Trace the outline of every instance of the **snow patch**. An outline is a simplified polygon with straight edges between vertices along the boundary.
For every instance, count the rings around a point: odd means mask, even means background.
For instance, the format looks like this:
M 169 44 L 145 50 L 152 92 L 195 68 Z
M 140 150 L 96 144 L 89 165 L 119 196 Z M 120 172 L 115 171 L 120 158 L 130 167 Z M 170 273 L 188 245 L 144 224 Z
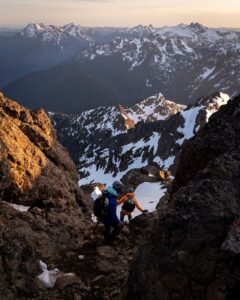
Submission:
M 47 267 L 47 266 L 44 262 L 40 260 L 39 263 L 40 267 L 42 271 L 42 273 L 36 277 L 39 279 L 41 287 L 44 288 L 53 288 L 56 281 L 60 273 L 59 269 L 56 268 L 52 270 L 48 270 Z
M 93 200 L 94 201 L 102 196 L 102 193 L 98 186 L 97 187 L 96 186 L 91 194 L 91 197 Z
M 175 158 L 175 156 L 170 156 L 166 159 L 164 160 L 159 157 L 160 156 L 156 156 L 153 161 L 155 162 L 165 170 L 169 170 L 167 169 L 171 168 L 169 167 L 173 165 Z
M 152 150 L 154 155 L 156 154 L 158 146 L 158 142 L 161 136 L 158 132 L 153 132 L 151 136 L 147 140 L 141 139 L 135 143 L 131 143 L 127 144 L 122 147 L 122 155 L 128 151 L 132 151 L 132 153 L 135 157 L 133 161 L 129 163 L 127 169 L 123 171 L 117 173 L 116 175 L 112 173 L 105 173 L 105 169 L 101 168 L 97 168 L 97 166 L 93 164 L 85 168 L 82 168 L 80 171 L 85 172 L 90 174 L 86 177 L 79 179 L 79 185 L 88 184 L 92 182 L 97 182 L 104 183 L 110 185 L 116 180 L 120 180 L 126 173 L 132 169 L 139 168 L 143 167 L 147 165 L 147 161 L 142 158 L 144 148 L 148 148 L 148 151 Z M 119 168 L 120 161 L 115 161 L 116 167 L 118 170 Z M 105 158 L 109 158 L 108 149 L 104 149 L 107 151 Z
M 219 107 L 223 105 L 227 104 L 230 99 L 229 95 L 228 95 L 224 93 L 220 92 L 220 93 L 219 97 L 214 97 L 212 100 L 214 101 L 211 103 L 209 103 L 206 109 L 206 122 L 208 122 L 211 115 L 218 111 Z
M 20 212 L 27 212 L 30 207 L 31 206 L 25 206 L 11 203 L 7 202 L 6 203 L 11 206 L 16 210 Z
M 147 88 L 151 88 L 152 86 L 152 85 L 149 80 L 150 79 L 146 79 L 146 86 Z
M 196 119 L 198 114 L 204 107 L 205 106 L 198 106 L 200 107 L 195 107 L 185 111 L 181 112 L 181 114 L 184 119 L 184 123 L 183 127 L 178 128 L 177 131 L 182 134 L 183 134 L 183 137 L 180 139 L 176 140 L 176 143 L 180 144 L 181 146 L 184 141 L 184 140 L 189 139 L 194 136 L 194 127 L 196 123 Z
M 203 73 L 199 75 L 199 79 L 205 79 L 210 76 L 215 69 L 215 67 L 211 68 L 212 69 L 205 67 L 203 69 Z

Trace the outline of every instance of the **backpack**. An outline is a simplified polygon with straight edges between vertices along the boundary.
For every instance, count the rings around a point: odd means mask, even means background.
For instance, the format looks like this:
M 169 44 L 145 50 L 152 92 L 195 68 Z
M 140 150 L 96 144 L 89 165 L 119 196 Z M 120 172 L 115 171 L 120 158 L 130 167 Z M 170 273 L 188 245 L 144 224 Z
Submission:
M 101 218 L 104 217 L 108 215 L 108 208 L 109 202 L 108 198 L 107 198 L 105 193 L 103 192 L 101 196 L 95 200 L 93 207 L 93 210 L 94 214 L 97 218 Z
M 128 212 L 132 212 L 135 208 L 135 203 L 133 199 L 131 198 L 127 198 L 124 203 L 122 207 L 122 209 L 127 211 Z

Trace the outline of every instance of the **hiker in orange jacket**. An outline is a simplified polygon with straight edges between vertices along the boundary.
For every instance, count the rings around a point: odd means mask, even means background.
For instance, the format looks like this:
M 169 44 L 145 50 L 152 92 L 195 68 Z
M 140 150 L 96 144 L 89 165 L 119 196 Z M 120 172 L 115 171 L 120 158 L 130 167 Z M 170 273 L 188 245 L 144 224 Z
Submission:
M 132 218 L 132 213 L 136 207 L 142 212 L 148 212 L 148 210 L 144 210 L 140 205 L 135 197 L 134 191 L 131 187 L 126 194 L 122 198 L 118 200 L 118 205 L 123 204 L 120 214 L 120 220 L 123 222 L 126 215 L 128 216 L 129 222 Z

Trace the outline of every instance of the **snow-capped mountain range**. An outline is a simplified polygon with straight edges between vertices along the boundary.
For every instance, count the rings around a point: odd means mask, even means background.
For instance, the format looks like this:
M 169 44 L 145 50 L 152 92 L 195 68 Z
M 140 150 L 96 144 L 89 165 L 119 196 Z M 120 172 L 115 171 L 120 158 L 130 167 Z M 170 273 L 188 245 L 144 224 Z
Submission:
M 206 89 L 212 93 L 219 89 L 224 90 L 228 93 L 238 91 L 240 82 L 240 77 L 235 75 L 237 75 L 240 62 L 240 33 L 232 31 L 211 29 L 197 23 L 193 23 L 189 25 L 182 24 L 172 27 L 165 27 L 158 29 L 150 28 L 147 35 L 132 39 L 117 38 L 109 43 L 102 45 L 96 45 L 87 50 L 82 50 L 79 54 L 78 58 L 81 62 L 88 60 L 94 61 L 102 57 L 113 57 L 120 56 L 120 59 L 128 65 L 128 72 L 138 71 L 141 72 L 143 68 L 151 68 L 146 72 L 145 85 L 146 89 L 151 90 L 158 85 L 162 87 L 167 96 L 178 101 L 191 101 L 205 94 L 202 92 Z M 227 76 L 222 77 L 223 69 L 225 75 L 227 71 Z M 180 85 L 184 90 L 179 92 Z
M 153 35 L 159 35 L 165 38 L 172 38 L 177 37 L 186 38 L 190 38 L 194 41 L 199 42 L 199 37 L 207 43 L 212 43 L 217 40 L 221 40 L 223 38 L 230 40 L 239 37 L 238 32 L 236 31 L 225 29 L 212 29 L 197 23 L 191 23 L 190 25 L 182 24 L 175 26 L 167 26 L 159 28 L 155 28 L 151 25 L 146 26 L 140 25 L 130 28 L 110 28 L 108 33 L 104 33 L 104 27 L 100 28 L 88 27 L 70 23 L 63 26 L 47 25 L 43 23 L 39 23 L 31 22 L 17 34 L 31 39 L 40 38 L 43 42 L 48 41 L 61 41 L 62 38 L 71 37 L 84 40 L 92 44 L 100 41 L 100 36 L 107 35 L 111 36 L 111 40 L 114 37 L 125 37 L 129 39 L 140 38 L 147 38 Z
M 34 39 L 38 38 L 43 42 L 53 42 L 62 47 L 62 43 L 64 43 L 67 39 L 72 38 L 85 42 L 86 45 L 91 44 L 95 42 L 95 37 L 98 33 L 93 29 L 76 25 L 72 23 L 62 26 L 46 25 L 42 23 L 30 23 L 18 34 L 24 37 Z
M 114 28 L 102 27 L 90 28 L 72 23 L 62 26 L 48 25 L 32 22 L 25 27 L 21 31 L 8 36 L 3 35 L 0 31 L 0 55 L 1 59 L 0 70 L 1 74 L 0 83 L 0 88 L 9 83 L 15 80 L 33 72 L 48 69 L 63 62 L 64 61 L 71 58 L 79 52 L 83 48 L 87 48 L 91 45 L 98 43 L 105 43 L 110 41 L 118 36 L 131 39 L 134 38 L 147 35 L 149 31 L 150 26 L 138 26 L 131 29 L 129 28 Z
M 132 62 L 131 69 L 138 66 L 144 62 L 143 58 L 146 59 L 146 55 L 144 55 L 150 46 L 156 51 L 154 58 L 156 62 L 167 63 L 171 55 L 189 55 L 196 59 L 199 58 L 196 49 L 214 46 L 215 43 L 222 46 L 220 48 L 220 53 L 226 53 L 227 50 L 238 50 L 240 46 L 240 33 L 233 31 L 211 29 L 195 22 L 189 25 L 182 24 L 172 27 L 164 27 L 159 29 L 155 29 L 150 26 L 146 27 L 140 26 L 129 29 L 119 31 L 118 33 L 127 32 L 136 33 L 135 39 L 123 39 L 119 37 L 109 43 L 102 45 L 96 45 L 87 52 L 84 51 L 79 54 L 79 59 L 88 58 L 92 60 L 99 56 L 109 56 L 120 52 L 123 56 L 123 60 L 128 60 Z
M 32 108 L 42 106 L 50 111 L 73 112 L 79 112 L 100 106 L 107 106 L 121 103 L 125 106 L 131 106 L 141 99 L 147 98 L 161 91 L 167 98 L 183 104 L 188 104 L 204 96 L 213 94 L 220 90 L 232 96 L 239 92 L 240 82 L 239 70 L 240 66 L 240 32 L 225 30 L 212 29 L 196 23 L 188 25 L 181 24 L 173 27 L 154 28 L 150 26 L 139 26 L 132 28 L 123 28 L 111 32 L 112 41 L 89 43 L 88 47 L 80 50 L 76 56 L 55 67 L 45 71 L 34 73 L 13 82 L 2 90 L 11 98 L 24 99 L 22 104 Z M 78 36 L 77 32 L 81 32 L 81 38 L 87 31 L 81 27 L 71 24 L 55 29 L 71 37 Z M 54 27 L 39 26 L 40 36 Z M 95 39 L 91 37 L 91 41 Z
M 32 22 L 20 31 L 7 36 L 0 32 L 0 55 L 1 59 L 0 70 L 1 75 L 0 80 L 0 88 L 9 83 L 21 77 L 36 71 L 46 70 L 71 58 L 78 53 L 80 49 L 87 48 L 91 45 L 98 42 L 107 42 L 116 37 L 114 34 L 120 28 L 89 28 L 71 23 L 63 26 L 48 25 Z
M 0 55 L 1 59 L 0 70 L 1 75 L 0 82 L 0 88 L 5 85 L 21 77 L 36 71 L 45 70 L 61 63 L 77 54 L 80 49 L 88 47 L 94 43 L 101 35 L 93 29 L 70 24 L 60 27 L 52 25 L 47 26 L 41 23 L 29 23 L 24 29 L 13 36 L 5 37 L 0 37 Z
M 91 43 L 96 42 L 102 41 L 103 36 L 108 36 L 109 41 L 115 37 L 125 37 L 129 39 L 139 37 L 144 37 L 148 36 L 153 33 L 159 30 L 151 25 L 146 26 L 140 25 L 130 28 L 117 28 L 112 27 L 108 28 L 104 27 L 88 27 L 79 25 L 72 23 L 67 24 L 63 26 L 47 25 L 43 23 L 39 23 L 31 22 L 24 28 L 19 32 L 21 36 L 34 39 L 35 38 L 40 38 L 44 41 L 58 40 L 66 36 L 70 36 L 76 38 L 83 39 Z
M 100 107 L 97 109 L 86 111 L 80 114 L 60 114 L 50 113 L 52 120 L 57 131 L 58 137 L 63 144 L 68 150 L 75 162 L 80 172 L 82 178 L 79 184 L 86 184 L 92 181 L 101 182 L 111 182 L 114 178 L 121 179 L 130 169 L 140 168 L 152 164 L 157 164 L 159 168 L 170 169 L 174 170 L 174 162 L 179 152 L 184 141 L 191 138 L 209 119 L 212 114 L 218 110 L 220 106 L 225 104 L 229 101 L 229 96 L 223 93 L 217 93 L 210 97 L 203 98 L 199 100 L 194 104 L 186 107 L 164 99 L 162 93 L 146 99 L 132 107 L 125 108 L 121 106 L 105 107 Z

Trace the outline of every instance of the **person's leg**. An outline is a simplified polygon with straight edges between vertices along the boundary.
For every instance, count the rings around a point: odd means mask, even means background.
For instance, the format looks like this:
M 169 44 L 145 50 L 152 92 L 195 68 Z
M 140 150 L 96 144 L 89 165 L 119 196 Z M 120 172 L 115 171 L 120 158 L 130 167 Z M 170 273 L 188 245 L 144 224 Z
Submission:
M 103 225 L 105 226 L 104 237 L 105 241 L 108 242 L 110 241 L 110 235 L 111 237 L 110 233 L 111 227 L 110 225 Z
M 120 219 L 122 223 L 124 220 L 125 215 L 122 209 L 120 213 Z
M 132 215 L 130 213 L 128 216 L 129 223 L 131 221 L 132 217 Z
M 114 224 L 112 225 L 113 229 L 110 235 L 110 242 L 113 242 L 118 234 L 121 232 L 123 225 L 120 221 L 118 224 Z

